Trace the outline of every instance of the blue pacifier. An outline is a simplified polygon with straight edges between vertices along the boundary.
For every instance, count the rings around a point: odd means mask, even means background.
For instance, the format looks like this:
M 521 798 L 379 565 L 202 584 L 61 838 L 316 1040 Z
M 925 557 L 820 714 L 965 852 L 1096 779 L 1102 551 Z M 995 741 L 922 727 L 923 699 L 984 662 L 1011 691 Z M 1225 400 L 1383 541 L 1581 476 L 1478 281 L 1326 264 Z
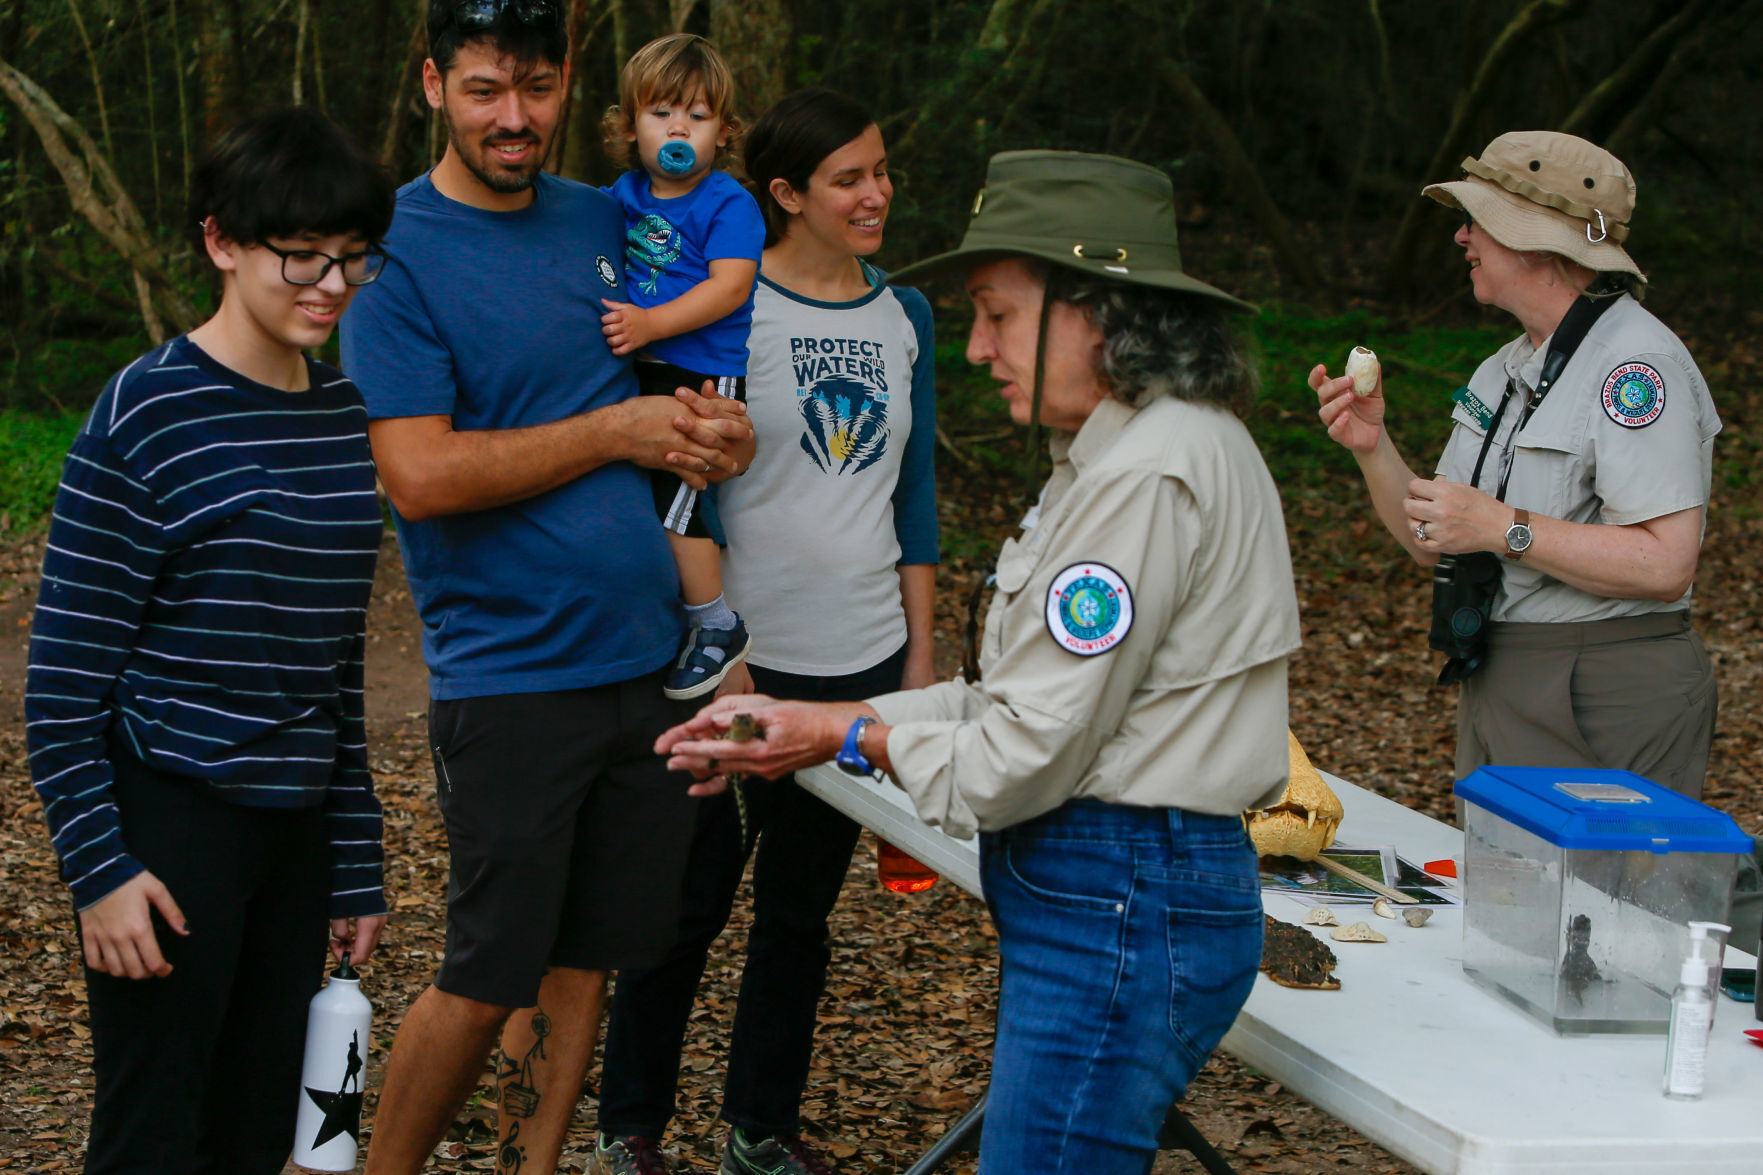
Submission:
M 689 142 L 681 140 L 670 140 L 659 149 L 658 156 L 658 165 L 664 173 L 674 176 L 682 176 L 687 174 L 694 168 L 696 161 L 695 151 Z

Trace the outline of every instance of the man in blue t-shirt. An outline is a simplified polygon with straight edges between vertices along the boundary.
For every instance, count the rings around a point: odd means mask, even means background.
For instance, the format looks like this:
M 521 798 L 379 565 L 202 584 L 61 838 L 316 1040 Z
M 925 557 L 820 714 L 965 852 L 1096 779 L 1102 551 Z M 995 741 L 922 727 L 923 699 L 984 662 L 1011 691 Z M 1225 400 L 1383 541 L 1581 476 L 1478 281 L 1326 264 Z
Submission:
M 621 212 L 604 193 L 542 172 L 567 90 L 567 39 L 554 5 L 430 3 L 426 97 L 446 119 L 450 145 L 434 171 L 401 189 L 382 280 L 358 298 L 344 333 L 344 363 L 367 400 L 374 457 L 393 507 L 431 675 L 431 741 L 451 857 L 446 953 L 435 982 L 409 1009 L 393 1048 L 367 1165 L 373 1173 L 418 1171 L 474 1085 L 500 1033 L 501 1144 L 538 1168 L 555 1161 L 594 1048 L 607 971 L 656 962 L 671 942 L 692 811 L 687 779 L 666 775 L 651 743 L 691 707 L 665 700 L 660 682 L 683 633 L 677 576 L 640 467 L 671 469 L 697 486 L 744 469 L 754 450 L 743 404 L 696 394 L 638 398 L 630 370 L 593 331 L 604 299 L 623 300 Z

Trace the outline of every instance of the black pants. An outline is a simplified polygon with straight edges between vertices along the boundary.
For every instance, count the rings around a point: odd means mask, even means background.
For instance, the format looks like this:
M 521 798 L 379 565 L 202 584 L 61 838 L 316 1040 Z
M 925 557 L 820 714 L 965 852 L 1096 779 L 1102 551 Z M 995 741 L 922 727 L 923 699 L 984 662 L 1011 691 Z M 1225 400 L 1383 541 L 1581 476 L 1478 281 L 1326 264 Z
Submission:
M 179 937 L 154 914 L 160 949 L 174 970 L 165 978 L 120 979 L 86 969 L 97 1089 L 86 1164 L 87 1175 L 201 1173 L 205 1175 L 278 1175 L 291 1152 L 303 1054 L 307 1004 L 321 981 L 329 902 L 328 840 L 322 811 L 242 808 L 211 796 L 195 781 L 160 772 L 128 757 L 117 757 L 114 795 L 130 850 L 168 889 L 185 916 L 190 933 Z
M 731 1037 L 721 1117 L 748 1132 L 778 1134 L 798 1132 L 800 1099 L 810 1064 L 817 1009 L 831 955 L 827 919 L 838 898 L 860 829 L 856 823 L 785 777 L 777 781 L 754 780 L 743 784 L 758 845 L 754 873 L 754 916 Z M 709 948 L 727 922 L 747 857 L 734 797 L 727 792 L 702 803 L 688 866 L 679 938 L 666 960 L 654 968 L 618 973 L 606 1040 L 599 1123 L 605 1133 L 660 1138 L 674 1112 L 681 1046 Z M 858 701 L 898 689 L 905 658 L 903 649 L 868 671 L 826 679 L 751 668 L 757 689 L 773 696 L 812 701 Z

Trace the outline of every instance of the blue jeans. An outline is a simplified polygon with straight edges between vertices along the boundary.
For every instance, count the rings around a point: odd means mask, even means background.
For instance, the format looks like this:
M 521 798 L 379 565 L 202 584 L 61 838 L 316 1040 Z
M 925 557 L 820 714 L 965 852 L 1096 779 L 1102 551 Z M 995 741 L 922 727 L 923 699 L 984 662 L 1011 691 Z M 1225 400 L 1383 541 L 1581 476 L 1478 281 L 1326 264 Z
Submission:
M 1149 1172 L 1162 1119 L 1232 1023 L 1252 988 L 1260 957 L 1262 922 L 1256 860 L 1239 819 L 1079 799 L 1034 819 L 981 838 L 983 888 L 999 933 L 1002 980 L 991 1086 L 981 1143 L 981 1175 L 1066 1172 L 1088 1175 Z

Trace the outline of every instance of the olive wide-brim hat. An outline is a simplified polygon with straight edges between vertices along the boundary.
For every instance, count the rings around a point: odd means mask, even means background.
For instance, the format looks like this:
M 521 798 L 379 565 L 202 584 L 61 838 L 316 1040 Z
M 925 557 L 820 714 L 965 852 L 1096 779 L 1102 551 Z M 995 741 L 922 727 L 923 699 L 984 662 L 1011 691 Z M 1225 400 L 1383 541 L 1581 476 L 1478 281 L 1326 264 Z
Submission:
M 958 248 L 912 264 L 890 274 L 890 282 L 908 284 L 967 270 L 983 262 L 1009 256 L 1030 257 L 1098 278 L 1182 292 L 1217 300 L 1231 310 L 1254 314 L 1256 308 L 1184 273 L 1180 261 L 1172 183 L 1166 174 L 1148 165 L 1110 155 L 1048 150 L 998 152 L 989 162 L 985 184 L 973 202 L 972 219 Z

